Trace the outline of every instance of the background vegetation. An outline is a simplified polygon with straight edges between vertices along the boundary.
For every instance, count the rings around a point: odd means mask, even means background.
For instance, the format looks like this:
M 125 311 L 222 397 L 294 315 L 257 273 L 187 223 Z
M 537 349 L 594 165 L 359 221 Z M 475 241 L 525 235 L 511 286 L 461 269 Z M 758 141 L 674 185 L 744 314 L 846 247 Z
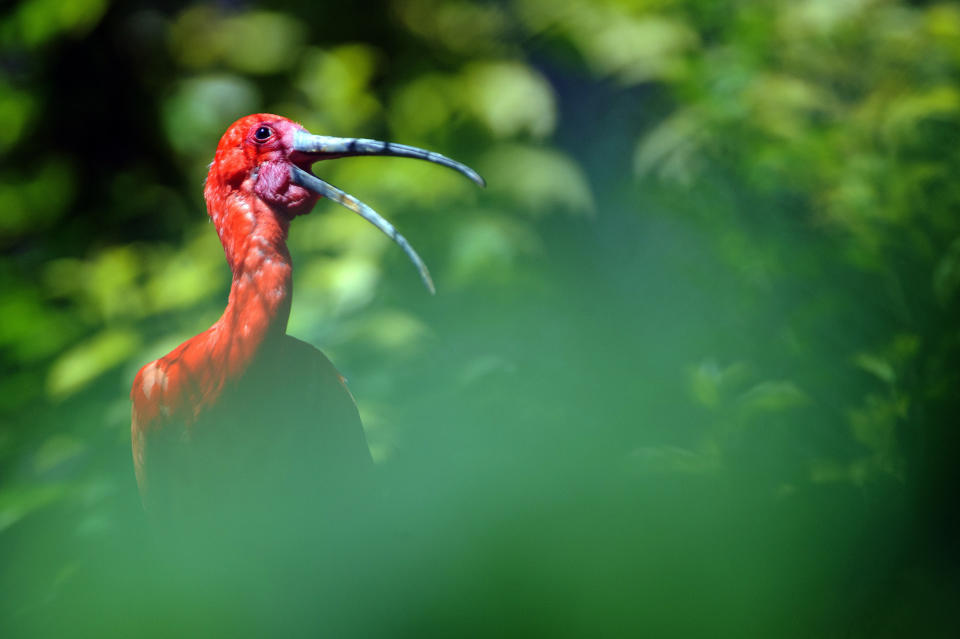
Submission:
M 960 412 L 960 3 L 915 0 L 612 0 L 171 2 L 25 0 L 0 12 L 0 634 L 169 633 L 181 623 L 194 631 L 385 636 L 953 636 L 958 599 L 957 416 Z M 221 584 L 177 592 L 145 589 L 151 570 L 129 454 L 129 385 L 138 367 L 209 325 L 223 309 L 230 276 L 202 202 L 201 184 L 219 136 L 236 117 L 262 110 L 288 115 L 316 133 L 384 138 L 437 150 L 475 166 L 490 182 L 485 192 L 443 169 L 398 159 L 347 159 L 316 167 L 322 176 L 373 205 L 398 225 L 432 267 L 439 293 L 431 299 L 400 251 L 354 215 L 325 202 L 290 229 L 297 287 L 289 332 L 322 348 L 351 381 L 401 536 L 348 530 L 349 577 L 275 598 L 269 609 L 240 614 Z M 175 617 L 186 599 L 193 613 Z

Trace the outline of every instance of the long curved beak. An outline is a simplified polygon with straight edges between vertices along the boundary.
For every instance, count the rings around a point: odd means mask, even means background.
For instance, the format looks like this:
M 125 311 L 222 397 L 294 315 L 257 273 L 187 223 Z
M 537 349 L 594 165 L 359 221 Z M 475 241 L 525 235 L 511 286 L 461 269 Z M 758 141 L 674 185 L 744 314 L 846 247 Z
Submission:
M 309 134 L 305 131 L 298 131 L 294 138 L 294 149 L 314 161 L 344 157 L 366 155 L 404 157 L 424 160 L 449 167 L 461 173 L 481 187 L 486 186 L 483 178 L 469 167 L 437 153 L 410 146 L 361 138 L 342 138 Z M 426 265 L 406 239 L 398 233 L 395 227 L 373 209 L 356 198 L 295 165 L 291 165 L 291 177 L 293 182 L 315 193 L 332 200 L 356 213 L 374 225 L 400 246 L 417 268 L 425 285 L 432 295 L 436 291 Z

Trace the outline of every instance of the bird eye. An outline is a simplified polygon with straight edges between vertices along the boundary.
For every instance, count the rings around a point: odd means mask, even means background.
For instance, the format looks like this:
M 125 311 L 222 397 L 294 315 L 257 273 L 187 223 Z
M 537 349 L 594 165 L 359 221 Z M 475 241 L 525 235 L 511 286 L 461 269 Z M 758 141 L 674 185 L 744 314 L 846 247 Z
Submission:
M 272 134 L 272 130 L 266 126 L 261 126 L 256 130 L 255 135 L 255 139 L 261 142 L 265 141 L 270 138 Z

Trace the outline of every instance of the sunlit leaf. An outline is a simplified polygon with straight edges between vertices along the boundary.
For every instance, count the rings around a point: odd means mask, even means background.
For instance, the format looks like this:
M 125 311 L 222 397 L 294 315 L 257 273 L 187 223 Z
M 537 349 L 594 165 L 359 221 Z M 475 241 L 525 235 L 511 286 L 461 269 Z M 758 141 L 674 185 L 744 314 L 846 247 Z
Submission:
M 454 78 L 434 73 L 423 75 L 402 86 L 392 98 L 390 108 L 391 129 L 400 137 L 397 141 L 416 145 L 427 134 L 439 130 L 449 122 L 458 107 L 459 100 L 455 94 L 456 83 Z
M 798 32 L 808 37 L 813 34 L 825 34 L 856 18 L 869 9 L 871 4 L 870 0 L 846 0 L 842 1 L 828 0 L 803 0 L 784 5 L 784 10 L 780 17 L 780 27 L 786 32 Z
M 553 91 L 545 79 L 528 67 L 513 63 L 488 63 L 471 65 L 462 74 L 463 95 L 466 100 L 465 107 L 473 111 L 490 129 L 496 138 L 506 138 L 525 133 L 536 138 L 543 138 L 554 130 L 556 116 Z
M 685 22 L 638 7 L 634 8 L 620 3 L 597 3 L 581 0 L 573 2 L 555 3 L 548 0 L 525 0 L 521 5 L 522 15 L 536 30 L 559 29 L 577 46 L 596 74 L 617 76 L 623 82 L 632 84 L 660 77 L 672 77 L 681 71 L 686 63 L 686 56 L 699 45 L 697 34 Z
M 957 121 L 960 117 L 960 90 L 951 85 L 944 85 L 920 92 L 898 96 L 892 100 L 888 108 L 885 122 L 883 126 L 885 134 L 892 140 L 900 140 L 911 135 L 923 121 L 936 118 L 947 118 Z
M 69 33 L 75 36 L 82 35 L 98 23 L 108 5 L 107 0 L 78 0 L 70 2 L 64 2 L 60 0 L 27 0 L 21 2 L 7 26 L 13 30 L 13 34 L 4 34 L 8 40 L 16 38 L 32 48 L 41 45 L 63 33 Z
M 166 250 L 152 259 L 154 266 L 147 283 L 145 293 L 150 309 L 155 312 L 185 307 L 207 298 L 217 290 L 227 290 L 229 273 L 223 262 L 223 255 L 216 237 L 207 224 L 199 227 L 191 244 L 174 254 Z
M 177 151 L 194 157 L 202 168 L 211 161 L 218 141 L 228 125 L 238 118 L 259 110 L 260 97 L 254 85 L 241 77 L 230 75 L 210 75 L 185 79 L 175 88 L 172 94 L 163 104 L 163 119 L 167 140 Z
M 370 314 L 353 324 L 351 339 L 359 340 L 368 347 L 391 352 L 396 356 L 414 351 L 420 347 L 422 342 L 430 333 L 429 329 L 422 321 L 406 311 L 395 309 L 386 309 Z
M 487 179 L 490 193 L 501 195 L 516 203 L 520 209 L 533 214 L 545 214 L 563 211 L 573 213 L 593 213 L 595 206 L 592 192 L 586 177 L 575 161 L 561 152 L 547 148 L 515 145 L 499 145 L 491 150 L 481 161 L 481 170 Z
M 471 55 L 494 52 L 507 48 L 507 43 L 503 41 L 503 37 L 510 26 L 504 11 L 498 5 L 463 1 L 417 0 L 403 0 L 396 3 L 396 10 L 406 26 L 412 31 L 451 50 Z
M 381 106 L 371 90 L 370 84 L 376 67 L 376 51 L 370 46 L 359 44 L 350 44 L 327 50 L 312 50 L 305 56 L 299 72 L 298 86 L 310 100 L 310 107 L 302 122 L 306 128 L 316 133 L 339 136 L 361 136 L 364 125 L 380 113 Z
M 291 317 L 289 330 L 295 333 L 303 325 L 305 333 L 322 318 L 350 312 L 367 304 L 373 296 L 382 274 L 377 262 L 365 255 L 346 254 L 336 258 L 324 257 L 315 259 L 305 264 L 297 273 L 298 302 Z M 411 266 L 411 276 L 417 275 Z
M 139 314 L 143 311 L 144 304 L 137 280 L 141 272 L 142 262 L 134 246 L 117 246 L 102 252 L 84 266 L 84 282 L 85 292 L 94 305 L 99 316 L 106 319 Z
M 639 175 L 655 174 L 663 178 L 686 184 L 690 182 L 694 174 L 701 165 L 702 160 L 698 155 L 703 152 L 702 146 L 707 135 L 707 124 L 699 113 L 692 111 L 685 111 L 676 114 L 657 126 L 638 142 L 634 157 L 634 168 Z
M 589 21 L 577 30 L 577 37 L 587 56 L 597 70 L 619 76 L 625 82 L 634 83 L 679 73 L 684 65 L 684 53 L 697 45 L 697 35 L 682 22 L 659 16 L 631 19 L 624 16 L 612 16 L 603 23 L 589 25 Z
M 239 71 L 249 73 L 275 73 L 287 68 L 295 61 L 306 31 L 304 24 L 285 14 L 267 11 L 248 11 L 226 19 L 218 36 L 223 57 L 231 66 Z
M 195 5 L 184 10 L 172 24 L 170 42 L 173 55 L 183 64 L 200 69 L 213 67 L 220 61 L 241 72 L 258 74 L 275 73 L 290 67 L 295 61 L 305 33 L 304 25 L 285 14 L 267 11 L 245 11 L 237 13 L 224 12 L 211 5 Z
M 807 133 L 807 129 L 814 124 L 813 115 L 832 106 L 830 95 L 802 79 L 784 74 L 761 74 L 756 77 L 744 96 L 750 106 L 755 121 L 765 132 L 780 138 L 796 139 Z
M 47 378 L 46 386 L 48 394 L 54 398 L 61 398 L 76 392 L 104 373 L 125 361 L 139 347 L 139 337 L 129 330 L 112 330 L 108 329 L 68 350 L 55 360 L 51 366 Z

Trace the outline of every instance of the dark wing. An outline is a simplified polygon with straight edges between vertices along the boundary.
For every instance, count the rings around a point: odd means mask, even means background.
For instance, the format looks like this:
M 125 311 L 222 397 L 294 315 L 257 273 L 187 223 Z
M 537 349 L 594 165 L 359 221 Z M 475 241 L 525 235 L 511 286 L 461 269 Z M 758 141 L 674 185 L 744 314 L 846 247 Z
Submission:
M 316 523 L 345 502 L 364 496 L 374 468 L 356 406 L 340 374 L 318 349 L 286 335 L 275 343 L 266 343 L 241 378 L 226 383 L 218 399 L 187 424 L 163 416 L 161 411 L 151 412 L 151 424 L 163 423 L 163 428 L 144 429 L 136 397 L 138 385 L 144 387 L 142 371 L 134 388 L 134 455 L 146 506 L 158 520 L 175 519 L 193 526 L 207 524 L 219 528 L 234 522 L 297 526 Z
M 294 426 L 290 431 L 296 438 L 300 455 L 312 469 L 307 474 L 330 472 L 319 467 L 325 466 L 344 478 L 359 473 L 366 473 L 373 465 L 362 425 L 353 396 L 348 389 L 344 379 L 325 355 L 313 346 L 290 336 L 285 336 L 282 348 L 277 349 L 278 358 L 264 362 L 264 370 L 275 379 L 276 383 L 288 389 L 276 393 L 285 400 L 276 409 L 282 421 Z

